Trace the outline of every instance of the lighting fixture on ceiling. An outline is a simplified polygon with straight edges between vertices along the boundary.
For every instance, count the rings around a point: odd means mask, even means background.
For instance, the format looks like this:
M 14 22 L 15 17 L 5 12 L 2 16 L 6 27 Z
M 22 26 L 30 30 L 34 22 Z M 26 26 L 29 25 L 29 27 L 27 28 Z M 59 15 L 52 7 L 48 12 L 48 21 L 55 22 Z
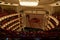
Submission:
M 39 2 L 39 0 L 19 0 L 20 5 L 23 6 L 37 6 Z
M 60 1 L 57 1 L 57 2 L 50 4 L 50 6 L 60 6 Z

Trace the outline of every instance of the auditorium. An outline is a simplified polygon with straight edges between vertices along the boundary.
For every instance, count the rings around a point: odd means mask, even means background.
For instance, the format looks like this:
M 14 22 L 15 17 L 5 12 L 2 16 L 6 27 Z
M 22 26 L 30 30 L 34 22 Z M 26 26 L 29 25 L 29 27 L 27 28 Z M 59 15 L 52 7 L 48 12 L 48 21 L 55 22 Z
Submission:
M 60 0 L 0 0 L 0 40 L 60 40 L 60 26 L 59 28 L 60 24 L 60 16 L 59 18 L 60 14 Z

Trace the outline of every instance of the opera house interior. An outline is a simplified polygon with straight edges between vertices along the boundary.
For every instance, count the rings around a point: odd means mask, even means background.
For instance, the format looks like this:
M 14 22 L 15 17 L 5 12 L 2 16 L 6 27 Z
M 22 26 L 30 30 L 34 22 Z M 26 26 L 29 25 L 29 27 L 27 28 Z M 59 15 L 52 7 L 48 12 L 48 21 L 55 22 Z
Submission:
M 60 24 L 60 0 L 0 0 L 0 40 L 43 40 L 44 38 L 44 40 L 48 39 L 49 40 L 57 40 L 55 39 L 60 40 L 60 26 L 59 28 Z

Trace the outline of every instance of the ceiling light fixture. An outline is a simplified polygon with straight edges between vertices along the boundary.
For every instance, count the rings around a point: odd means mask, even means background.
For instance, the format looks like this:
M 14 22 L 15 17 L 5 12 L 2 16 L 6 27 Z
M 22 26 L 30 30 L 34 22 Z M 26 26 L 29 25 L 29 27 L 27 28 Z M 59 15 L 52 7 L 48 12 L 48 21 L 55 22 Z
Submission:
M 19 0 L 20 5 L 23 6 L 37 6 L 39 2 L 38 0 Z

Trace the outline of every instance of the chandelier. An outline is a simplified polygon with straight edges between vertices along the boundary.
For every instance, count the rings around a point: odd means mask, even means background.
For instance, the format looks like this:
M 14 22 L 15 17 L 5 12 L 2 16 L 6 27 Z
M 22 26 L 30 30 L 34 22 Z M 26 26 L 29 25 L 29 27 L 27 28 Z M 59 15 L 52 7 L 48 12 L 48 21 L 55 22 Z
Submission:
M 39 0 L 19 0 L 20 5 L 23 6 L 37 6 L 39 2 Z

